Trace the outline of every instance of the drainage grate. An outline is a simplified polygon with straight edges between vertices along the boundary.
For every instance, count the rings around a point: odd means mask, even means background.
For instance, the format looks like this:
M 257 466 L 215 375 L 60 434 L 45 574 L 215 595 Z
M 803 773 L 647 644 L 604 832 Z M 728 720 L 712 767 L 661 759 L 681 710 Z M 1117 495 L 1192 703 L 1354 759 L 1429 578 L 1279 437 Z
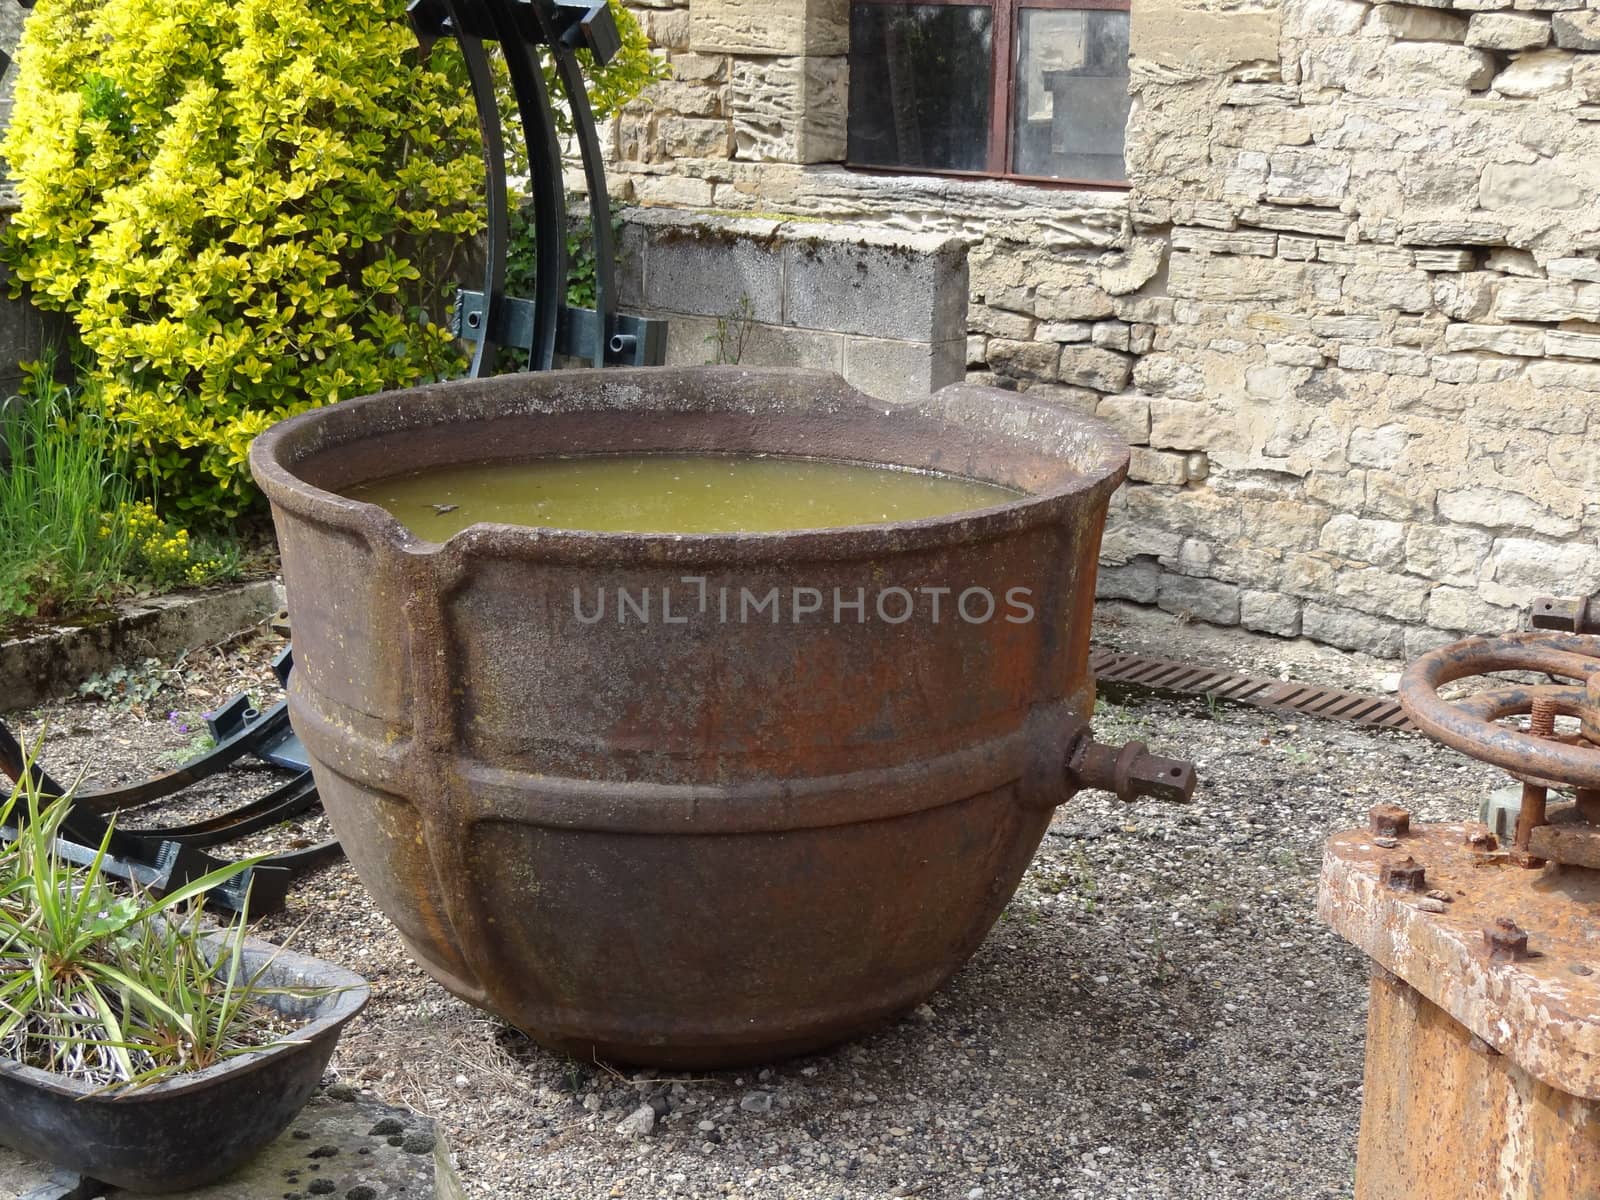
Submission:
M 1187 662 L 1093 649 L 1090 658 L 1091 669 L 1098 681 L 1181 695 L 1209 695 L 1221 700 L 1381 728 L 1416 730 L 1396 700 L 1339 689 L 1267 678 L 1245 676 Z

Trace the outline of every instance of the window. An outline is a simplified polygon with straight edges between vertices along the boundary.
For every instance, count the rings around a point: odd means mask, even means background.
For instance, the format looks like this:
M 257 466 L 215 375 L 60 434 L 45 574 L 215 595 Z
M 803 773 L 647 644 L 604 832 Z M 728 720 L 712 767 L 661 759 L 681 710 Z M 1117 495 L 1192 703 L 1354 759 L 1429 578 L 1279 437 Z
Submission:
M 1113 185 L 1125 181 L 1124 134 L 1130 106 L 1128 91 L 1129 0 L 986 0 L 972 3 L 941 0 L 853 0 L 851 11 L 849 165 Z

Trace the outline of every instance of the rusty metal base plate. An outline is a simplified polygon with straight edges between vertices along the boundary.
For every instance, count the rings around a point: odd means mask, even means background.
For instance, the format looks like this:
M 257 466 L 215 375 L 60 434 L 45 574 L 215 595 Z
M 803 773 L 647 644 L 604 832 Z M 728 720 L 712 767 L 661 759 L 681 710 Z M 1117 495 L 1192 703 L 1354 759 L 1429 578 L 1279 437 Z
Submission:
M 1317 911 L 1333 929 L 1537 1080 L 1572 1098 L 1600 1099 L 1600 912 L 1600 871 L 1551 865 L 1535 871 L 1510 864 L 1504 852 L 1479 850 L 1467 842 L 1469 825 L 1417 825 L 1385 847 L 1365 830 L 1336 834 L 1327 843 Z M 1506 917 L 1527 931 L 1527 957 L 1520 960 L 1493 959 L 1484 933 Z M 1382 879 L 1384 867 L 1399 868 L 1408 857 L 1425 870 L 1420 891 L 1395 891 Z

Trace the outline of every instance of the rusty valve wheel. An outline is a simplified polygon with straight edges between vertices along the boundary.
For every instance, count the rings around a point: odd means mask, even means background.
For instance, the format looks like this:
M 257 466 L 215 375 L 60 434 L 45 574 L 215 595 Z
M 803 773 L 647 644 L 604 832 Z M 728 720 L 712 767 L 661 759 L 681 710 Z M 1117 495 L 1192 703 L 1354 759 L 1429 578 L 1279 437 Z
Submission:
M 1429 736 L 1476 759 L 1501 767 L 1527 783 L 1545 787 L 1572 787 L 1582 792 L 1600 789 L 1600 636 L 1553 632 L 1535 632 L 1471 638 L 1434 650 L 1411 663 L 1401 679 L 1400 700 L 1408 716 Z M 1573 685 L 1506 686 L 1452 702 L 1439 697 L 1439 687 L 1464 678 L 1504 671 L 1528 671 L 1575 681 Z M 1553 718 L 1558 715 L 1579 718 L 1583 735 L 1568 739 L 1553 736 Z M 1536 715 L 1547 728 L 1524 732 L 1496 723 L 1507 716 Z

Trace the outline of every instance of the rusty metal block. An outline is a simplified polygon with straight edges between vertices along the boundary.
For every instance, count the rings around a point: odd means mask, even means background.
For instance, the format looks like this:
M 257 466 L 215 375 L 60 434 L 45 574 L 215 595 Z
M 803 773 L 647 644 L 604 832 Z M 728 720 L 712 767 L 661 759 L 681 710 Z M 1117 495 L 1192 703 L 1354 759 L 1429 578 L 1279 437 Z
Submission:
M 1600 1103 L 1570 1095 L 1539 1080 L 1404 982 L 1382 971 L 1373 973 L 1367 1031 L 1367 1059 L 1354 1200 L 1589 1200 L 1600 1195 Z
M 1458 1200 L 1471 1196 L 1506 1200 L 1591 1200 L 1600 1195 L 1600 951 L 1600 931 L 1591 915 L 1600 908 L 1600 872 L 1552 865 L 1535 874 L 1470 840 L 1481 826 L 1413 825 L 1403 848 L 1385 848 L 1365 829 L 1336 834 L 1326 847 L 1318 912 L 1337 932 L 1365 952 L 1374 963 L 1356 1200 Z M 1426 896 L 1395 890 L 1388 881 L 1409 857 L 1425 866 L 1430 890 Z

